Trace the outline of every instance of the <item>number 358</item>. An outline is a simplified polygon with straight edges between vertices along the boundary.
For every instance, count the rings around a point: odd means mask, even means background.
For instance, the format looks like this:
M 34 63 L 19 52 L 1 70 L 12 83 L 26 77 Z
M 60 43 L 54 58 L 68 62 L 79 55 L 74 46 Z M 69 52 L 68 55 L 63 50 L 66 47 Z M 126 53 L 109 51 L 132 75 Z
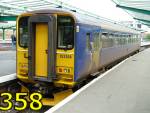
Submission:
M 3 107 L 5 106 L 2 107 L 0 104 L 0 110 L 6 111 L 12 109 L 10 108 L 14 107 L 14 109 L 19 111 L 23 110 L 27 108 L 27 104 L 28 104 L 26 99 L 22 97 L 28 96 L 28 93 L 16 93 L 16 98 L 15 98 L 16 100 L 15 101 L 23 104 L 20 105 L 22 106 L 17 106 L 12 104 L 14 103 L 10 100 L 12 100 L 12 94 L 10 93 L 2 93 L 1 92 L 0 97 L 4 97 L 3 102 L 3 103 L 7 105 L 8 106 Z M 31 101 L 30 102 L 30 108 L 33 110 L 40 110 L 42 107 L 41 98 L 42 100 L 42 95 L 39 93 L 32 93 L 29 97 Z

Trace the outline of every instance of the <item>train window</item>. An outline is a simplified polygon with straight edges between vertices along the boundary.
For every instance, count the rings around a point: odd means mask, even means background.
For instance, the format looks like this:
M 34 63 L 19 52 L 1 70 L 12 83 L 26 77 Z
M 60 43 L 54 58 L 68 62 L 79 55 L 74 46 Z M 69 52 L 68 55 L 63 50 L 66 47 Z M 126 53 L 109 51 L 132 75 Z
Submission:
M 103 32 L 102 35 L 103 36 L 104 36 L 108 37 L 108 33 L 107 32 Z
M 74 21 L 71 17 L 67 16 L 58 16 L 57 19 L 57 30 L 58 44 L 58 48 L 65 49 L 72 49 L 74 45 Z
M 90 33 L 86 33 L 86 46 L 87 50 L 91 51 L 89 50 L 91 50 L 90 43 Z
M 97 32 L 93 34 L 94 44 L 94 49 L 97 50 L 98 49 L 100 44 L 99 45 L 100 41 L 100 34 Z
M 114 45 L 114 40 L 111 36 L 110 41 L 109 47 L 113 47 Z
M 102 33 L 102 47 L 104 48 L 108 47 L 108 33 Z
M 22 47 L 27 48 L 28 46 L 28 17 L 22 17 L 21 19 L 20 17 L 19 24 L 19 29 L 18 33 L 20 34 L 18 34 L 19 38 L 19 45 Z
M 128 37 L 126 37 L 126 44 L 128 44 Z

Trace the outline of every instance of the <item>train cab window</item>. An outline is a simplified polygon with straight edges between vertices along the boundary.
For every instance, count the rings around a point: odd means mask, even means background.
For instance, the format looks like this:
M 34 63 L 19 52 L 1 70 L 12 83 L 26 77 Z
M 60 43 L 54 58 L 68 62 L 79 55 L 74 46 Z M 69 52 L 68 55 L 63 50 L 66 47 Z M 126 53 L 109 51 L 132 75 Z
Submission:
M 28 17 L 22 17 L 21 19 L 20 17 L 19 24 L 19 29 L 18 33 L 19 39 L 19 46 L 25 48 L 29 47 L 28 46 Z
M 74 22 L 73 18 L 72 18 L 68 16 L 58 16 L 57 19 L 57 32 L 58 44 L 58 48 L 63 49 L 72 49 L 74 45 Z

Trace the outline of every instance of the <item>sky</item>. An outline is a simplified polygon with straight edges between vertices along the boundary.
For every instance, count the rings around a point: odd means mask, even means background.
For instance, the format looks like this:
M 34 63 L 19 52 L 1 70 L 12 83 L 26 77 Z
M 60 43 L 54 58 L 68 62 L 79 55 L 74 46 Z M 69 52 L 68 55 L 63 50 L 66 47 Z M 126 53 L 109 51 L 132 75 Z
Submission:
M 116 8 L 116 6 L 114 2 L 111 1 L 113 0 L 62 0 L 60 1 L 64 1 L 64 2 L 77 7 L 90 12 L 106 18 L 107 18 L 117 21 L 134 21 L 132 17 L 127 13 L 123 10 L 119 8 Z

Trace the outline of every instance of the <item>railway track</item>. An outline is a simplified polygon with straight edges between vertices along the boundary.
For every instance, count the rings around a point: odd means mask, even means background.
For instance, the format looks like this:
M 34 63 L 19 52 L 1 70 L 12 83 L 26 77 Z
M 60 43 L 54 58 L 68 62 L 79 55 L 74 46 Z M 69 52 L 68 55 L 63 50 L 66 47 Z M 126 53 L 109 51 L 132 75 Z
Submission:
M 3 93 L 7 93 L 11 92 L 12 95 L 16 95 L 15 94 L 15 92 L 18 92 L 15 90 L 19 89 L 20 85 L 19 87 L 18 80 L 16 79 L 14 80 L 13 80 L 6 82 L 0 84 L 0 94 Z M 15 102 L 15 98 L 13 98 L 10 100 L 12 103 L 13 107 L 9 110 L 6 111 L 0 110 L 0 113 L 42 113 L 51 108 L 49 107 L 51 106 L 42 106 L 42 108 L 40 110 L 36 111 L 33 110 L 29 108 L 29 102 L 26 109 L 19 111 L 18 111 L 14 109 L 14 105 L 17 104 Z M 8 104 L 7 105 L 3 103 L 4 98 L 5 98 L 7 97 L 2 98 L 1 96 L 0 99 L 0 106 L 6 107 Z M 16 96 L 12 96 L 14 97 Z

